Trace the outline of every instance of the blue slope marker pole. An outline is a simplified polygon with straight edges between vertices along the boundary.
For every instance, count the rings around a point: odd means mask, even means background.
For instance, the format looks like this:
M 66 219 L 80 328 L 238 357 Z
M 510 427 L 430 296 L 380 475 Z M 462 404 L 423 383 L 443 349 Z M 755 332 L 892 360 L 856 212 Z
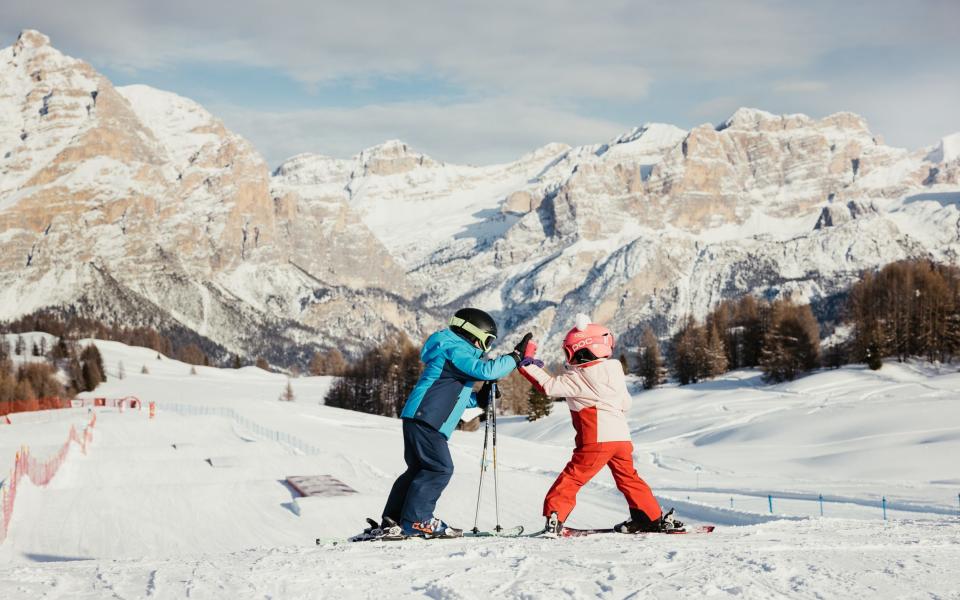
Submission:
M 772 495 L 768 495 L 768 499 L 769 511 L 772 515 L 773 512 Z
M 820 516 L 824 516 L 823 502 L 823 498 L 822 494 L 819 494 L 819 498 Z

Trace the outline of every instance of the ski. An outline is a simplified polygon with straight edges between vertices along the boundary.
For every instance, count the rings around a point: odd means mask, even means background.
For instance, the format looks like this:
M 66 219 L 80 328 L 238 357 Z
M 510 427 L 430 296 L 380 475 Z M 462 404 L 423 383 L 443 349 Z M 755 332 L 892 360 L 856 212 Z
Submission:
M 463 533 L 463 537 L 503 537 L 507 538 L 514 537 L 521 537 L 524 531 L 524 526 L 518 526 L 506 528 L 502 528 L 498 531 L 466 531 Z
M 668 535 L 701 534 L 712 533 L 715 529 L 715 525 L 701 525 L 688 529 L 684 528 L 660 532 L 641 532 L 633 534 L 623 533 L 617 531 L 612 528 L 586 529 L 570 528 L 564 527 L 560 537 L 583 537 L 598 534 L 613 534 L 625 536 Z
M 447 537 L 439 536 L 430 538 L 419 536 L 391 535 L 378 535 L 365 532 L 346 538 L 315 538 L 315 545 L 340 545 L 348 543 L 383 541 L 387 542 L 413 540 L 433 541 L 438 540 L 454 540 L 462 538 L 484 538 L 488 537 L 517 538 L 522 536 L 524 529 L 522 525 L 513 527 L 504 528 L 499 531 L 480 531 L 476 532 L 468 531 L 464 532 L 462 536 L 456 537 Z

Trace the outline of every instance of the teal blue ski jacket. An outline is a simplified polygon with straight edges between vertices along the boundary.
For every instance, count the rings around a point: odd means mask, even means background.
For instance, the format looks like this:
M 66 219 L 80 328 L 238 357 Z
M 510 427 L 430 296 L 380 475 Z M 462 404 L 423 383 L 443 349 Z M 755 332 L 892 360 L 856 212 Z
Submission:
M 478 381 L 492 381 L 506 376 L 517 366 L 513 356 L 503 355 L 496 359 L 482 359 L 482 351 L 449 329 L 444 329 L 431 335 L 423 346 L 420 357 L 425 367 L 416 385 L 407 400 L 401 413 L 401 418 L 418 420 L 427 423 L 449 439 L 465 409 L 477 406 L 476 396 L 471 387 Z

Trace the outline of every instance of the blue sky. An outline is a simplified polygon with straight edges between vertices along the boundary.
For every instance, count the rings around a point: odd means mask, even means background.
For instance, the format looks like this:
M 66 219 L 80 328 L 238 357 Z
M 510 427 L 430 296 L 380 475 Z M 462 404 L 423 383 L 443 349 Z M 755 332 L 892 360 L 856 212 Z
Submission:
M 669 122 L 685 128 L 722 121 L 741 105 L 777 112 L 803 112 L 817 117 L 844 110 L 860 113 L 888 143 L 913 148 L 934 144 L 943 135 L 960 130 L 960 0 L 858 2 L 729 0 L 647 1 L 488 0 L 484 2 L 356 0 L 350 3 L 305 1 L 189 2 L 181 0 L 146 2 L 51 0 L 9 3 L 0 8 L 0 33 L 9 45 L 24 27 L 44 31 L 59 50 L 88 61 L 118 85 L 143 83 L 193 98 L 253 142 L 272 165 L 302 151 L 346 157 L 386 139 L 399 138 L 443 161 L 479 163 L 507 161 L 548 142 L 596 143 L 647 121 Z

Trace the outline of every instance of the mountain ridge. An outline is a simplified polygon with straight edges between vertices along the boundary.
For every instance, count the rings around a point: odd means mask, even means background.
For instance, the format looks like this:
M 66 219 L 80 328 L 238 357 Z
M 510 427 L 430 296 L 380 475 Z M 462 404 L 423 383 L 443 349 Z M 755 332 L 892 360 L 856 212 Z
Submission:
M 614 327 L 627 345 L 635 343 L 643 326 L 653 325 L 661 337 L 670 334 L 683 314 L 703 315 L 718 300 L 746 292 L 772 297 L 786 294 L 821 303 L 841 292 L 857 272 L 900 258 L 927 257 L 956 263 L 960 242 L 956 195 L 960 189 L 960 165 L 951 135 L 933 147 L 912 151 L 886 146 L 855 113 L 839 112 L 820 119 L 741 108 L 719 125 L 705 124 L 688 130 L 650 122 L 601 143 L 579 146 L 549 143 L 511 162 L 485 166 L 453 165 L 392 139 L 344 159 L 306 153 L 294 156 L 271 170 L 253 146 L 194 101 L 142 85 L 115 87 L 86 63 L 60 54 L 41 33 L 25 31 L 14 45 L 0 51 L 0 83 L 18 93 L 0 94 L 0 280 L 5 319 L 48 306 L 72 306 L 104 318 L 178 323 L 243 356 L 259 356 L 269 336 L 268 359 L 280 365 L 300 362 L 313 351 L 334 346 L 353 354 L 401 330 L 416 341 L 444 322 L 444 315 L 462 304 L 482 305 L 501 319 L 506 347 L 520 330 L 532 329 L 551 346 L 580 311 Z M 129 306 L 87 289 L 98 281 L 83 264 L 101 270 L 130 296 L 144 298 L 144 314 L 132 318 Z

